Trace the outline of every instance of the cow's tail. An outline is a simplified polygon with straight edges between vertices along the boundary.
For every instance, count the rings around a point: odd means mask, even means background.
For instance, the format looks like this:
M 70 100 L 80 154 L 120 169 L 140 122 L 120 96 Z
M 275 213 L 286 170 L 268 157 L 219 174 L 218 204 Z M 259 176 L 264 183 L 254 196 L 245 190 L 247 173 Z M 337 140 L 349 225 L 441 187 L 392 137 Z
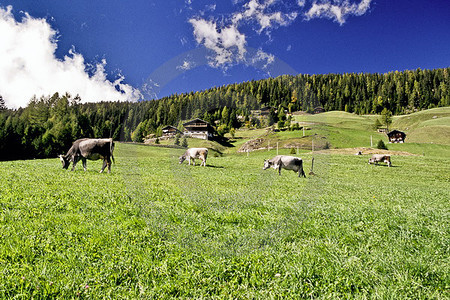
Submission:
M 114 147 L 114 143 L 112 138 L 110 138 L 110 154 L 113 162 L 115 163 L 115 160 L 113 155 Z

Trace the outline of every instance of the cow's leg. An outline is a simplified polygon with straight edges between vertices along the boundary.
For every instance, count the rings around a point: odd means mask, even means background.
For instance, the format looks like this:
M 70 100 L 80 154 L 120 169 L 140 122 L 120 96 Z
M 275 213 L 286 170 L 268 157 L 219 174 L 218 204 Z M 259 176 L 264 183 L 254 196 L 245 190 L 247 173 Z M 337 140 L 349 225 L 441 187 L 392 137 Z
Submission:
M 87 171 L 87 167 L 86 158 L 83 157 L 82 159 L 81 157 L 83 166 L 85 173 Z
M 191 165 L 191 157 L 189 155 L 188 160 L 188 165 Z
M 98 172 L 101 173 L 102 173 L 107 165 L 107 162 L 106 157 L 103 161 L 103 165 L 100 171 Z
M 305 177 L 306 179 L 306 176 L 302 167 L 300 167 L 298 173 L 298 177 Z
M 77 163 L 79 159 L 79 158 L 80 157 L 77 156 L 73 157 L 73 166 L 71 170 L 72 171 L 74 171 Z
M 281 176 L 281 163 L 278 168 L 279 175 Z
M 108 173 L 111 173 L 111 161 L 110 157 L 107 157 L 107 163 L 108 169 Z

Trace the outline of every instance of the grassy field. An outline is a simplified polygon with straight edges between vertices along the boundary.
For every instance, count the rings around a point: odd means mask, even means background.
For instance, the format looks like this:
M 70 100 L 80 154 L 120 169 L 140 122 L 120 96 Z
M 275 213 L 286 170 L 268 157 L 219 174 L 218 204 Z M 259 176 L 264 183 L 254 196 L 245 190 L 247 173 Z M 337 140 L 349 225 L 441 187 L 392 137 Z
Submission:
M 301 298 L 449 299 L 450 295 L 449 232 L 450 167 L 448 157 L 438 149 L 449 149 L 444 145 L 426 145 L 426 156 L 394 156 L 393 167 L 367 165 L 367 156 L 315 154 L 314 175 L 300 179 L 293 171 L 282 171 L 282 177 L 273 169 L 262 171 L 263 159 L 275 156 L 275 151 L 256 151 L 249 154 L 228 154 L 219 157 L 209 156 L 207 167 L 180 165 L 177 158 L 184 150 L 117 143 L 115 153 L 116 162 L 110 174 L 98 174 L 102 163 L 88 161 L 88 172 L 83 172 L 80 165 L 75 172 L 63 170 L 58 159 L 0 162 L 0 299 L 57 298 L 167 299 L 174 298 L 238 299 Z M 312 154 L 303 152 L 305 173 L 309 172 Z M 289 149 L 281 149 L 280 154 L 288 154 Z

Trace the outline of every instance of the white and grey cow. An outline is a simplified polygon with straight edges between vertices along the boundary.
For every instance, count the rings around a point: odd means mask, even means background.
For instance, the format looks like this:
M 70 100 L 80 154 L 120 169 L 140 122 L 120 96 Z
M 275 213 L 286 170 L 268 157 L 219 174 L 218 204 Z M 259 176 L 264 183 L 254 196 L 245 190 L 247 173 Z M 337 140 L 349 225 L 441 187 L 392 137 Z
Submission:
M 195 159 L 199 159 L 203 162 L 199 165 L 202 166 L 206 166 L 206 162 L 208 153 L 208 149 L 206 148 L 190 148 L 186 150 L 186 151 L 183 155 L 179 157 L 179 163 L 181 164 L 184 160 L 188 160 L 189 166 L 191 163 L 191 158 L 193 162 L 194 167 L 195 165 Z
M 280 155 L 278 155 L 273 158 L 268 160 L 264 160 L 264 165 L 263 170 L 265 170 L 271 167 L 275 169 L 278 169 L 279 175 L 281 175 L 281 169 L 292 170 L 295 172 L 298 172 L 298 176 L 301 177 L 301 176 L 306 177 L 306 176 L 303 170 L 303 162 L 301 158 L 292 156 Z
M 387 163 L 388 167 L 392 166 L 391 165 L 391 157 L 390 155 L 380 154 L 375 154 L 369 159 L 368 163 L 371 164 L 375 164 L 376 166 L 379 162 L 383 162 Z
M 72 161 L 73 164 L 72 171 L 74 171 L 77 163 L 81 158 L 85 172 L 87 170 L 86 163 L 86 159 L 93 160 L 103 159 L 103 165 L 100 171 L 101 174 L 104 170 L 107 165 L 109 174 L 111 170 L 111 157 L 114 162 L 113 152 L 114 148 L 114 143 L 112 139 L 108 138 L 100 139 L 95 139 L 85 138 L 83 139 L 79 139 L 74 142 L 72 146 L 69 150 L 66 155 L 60 155 L 59 157 L 62 163 L 63 169 L 67 169 Z

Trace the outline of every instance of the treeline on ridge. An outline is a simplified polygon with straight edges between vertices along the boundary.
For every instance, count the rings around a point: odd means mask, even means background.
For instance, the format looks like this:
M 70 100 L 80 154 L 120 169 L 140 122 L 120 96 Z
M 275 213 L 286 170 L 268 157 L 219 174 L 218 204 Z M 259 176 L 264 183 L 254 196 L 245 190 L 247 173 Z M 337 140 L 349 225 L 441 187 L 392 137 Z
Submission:
M 135 102 L 106 102 L 81 104 L 81 98 L 55 93 L 52 97 L 32 98 L 27 107 L 15 110 L 7 109 L 0 97 L 0 160 L 53 157 L 66 151 L 74 140 L 81 137 L 111 137 L 115 140 L 126 141 L 140 141 L 150 133 L 160 134 L 161 128 L 166 125 L 180 126 L 182 121 L 199 117 L 217 126 L 220 134 L 243 125 L 265 125 L 252 118 L 251 110 L 256 110 L 266 106 L 271 108 L 270 123 L 277 122 L 278 115 L 274 111 L 303 111 L 312 112 L 315 107 L 320 106 L 327 111 L 338 110 L 362 114 L 380 114 L 385 108 L 393 114 L 404 114 L 424 109 L 450 105 L 450 68 L 429 70 L 399 71 L 382 74 L 355 73 L 347 74 L 303 75 L 283 75 L 275 78 L 232 84 L 202 91 L 171 95 L 158 100 Z M 239 122 L 236 116 L 241 116 L 245 122 Z

